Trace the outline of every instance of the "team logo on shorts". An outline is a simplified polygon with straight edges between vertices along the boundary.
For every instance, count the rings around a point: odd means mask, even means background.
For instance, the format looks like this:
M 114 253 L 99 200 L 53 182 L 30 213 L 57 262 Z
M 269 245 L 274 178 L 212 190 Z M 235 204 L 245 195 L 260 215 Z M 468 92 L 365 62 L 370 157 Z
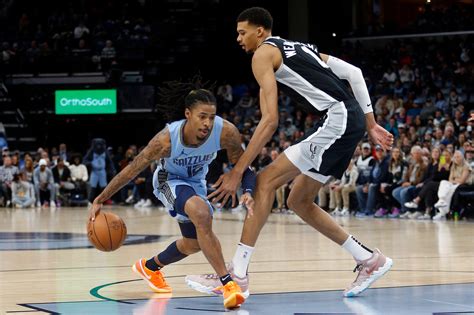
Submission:
M 309 158 L 313 159 L 317 156 L 318 156 L 321 149 L 320 147 L 313 143 L 310 143 L 310 147 L 311 157 Z

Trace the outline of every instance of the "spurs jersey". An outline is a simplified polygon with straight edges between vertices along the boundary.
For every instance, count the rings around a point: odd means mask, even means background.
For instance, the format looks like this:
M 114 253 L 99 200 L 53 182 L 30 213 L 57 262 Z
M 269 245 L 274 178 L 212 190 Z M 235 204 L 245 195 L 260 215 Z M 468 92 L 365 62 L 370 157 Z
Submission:
M 320 57 L 319 53 L 315 45 L 297 42 L 288 40 L 278 37 L 268 37 L 263 43 L 277 47 L 281 52 L 283 62 L 279 68 L 275 72 L 276 79 L 280 84 L 280 88 L 293 99 L 299 103 L 313 107 L 318 111 L 325 111 L 333 105 L 339 102 L 354 99 L 345 83 L 335 75 L 327 65 Z

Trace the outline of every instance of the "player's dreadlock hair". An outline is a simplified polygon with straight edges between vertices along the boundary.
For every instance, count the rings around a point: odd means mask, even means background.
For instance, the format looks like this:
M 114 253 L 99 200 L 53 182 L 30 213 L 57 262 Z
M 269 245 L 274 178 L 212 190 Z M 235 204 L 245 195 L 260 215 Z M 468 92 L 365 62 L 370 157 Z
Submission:
M 191 108 L 198 103 L 205 103 L 217 105 L 216 99 L 214 95 L 210 90 L 214 87 L 214 84 L 210 84 L 209 81 L 203 82 L 201 76 L 197 75 L 187 82 L 179 81 L 171 81 L 165 82 L 158 90 L 158 95 L 159 101 L 157 105 L 158 111 L 165 116 L 168 121 L 175 121 L 184 118 L 184 113 L 186 108 Z M 208 85 L 208 89 L 203 88 Z

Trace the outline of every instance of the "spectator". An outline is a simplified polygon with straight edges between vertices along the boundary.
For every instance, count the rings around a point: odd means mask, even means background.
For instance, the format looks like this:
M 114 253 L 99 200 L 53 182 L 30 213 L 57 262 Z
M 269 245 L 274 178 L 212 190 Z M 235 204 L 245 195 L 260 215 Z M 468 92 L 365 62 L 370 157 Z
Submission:
M 12 201 L 13 205 L 17 208 L 21 208 L 34 207 L 35 203 L 35 195 L 33 186 L 30 182 L 26 181 L 26 175 L 23 172 L 15 174 L 14 179 L 12 185 Z
M 369 182 L 370 176 L 372 169 L 375 164 L 375 160 L 373 158 L 371 150 L 371 147 L 369 143 L 363 143 L 362 146 L 362 153 L 356 161 L 356 165 L 358 170 L 359 176 L 358 175 L 357 185 L 364 185 Z
M 148 208 L 154 205 L 152 201 L 153 197 L 153 187 L 152 182 L 153 176 L 153 172 L 156 167 L 153 163 L 140 173 L 134 181 L 135 187 L 134 192 L 136 195 L 135 200 L 140 200 L 135 204 L 135 208 Z
M 34 164 L 33 160 L 30 156 L 26 156 L 28 157 L 25 157 L 25 163 L 24 167 L 21 171 L 23 172 L 25 176 L 25 180 L 32 184 L 33 184 L 33 180 Z
M 445 219 L 446 215 L 449 211 L 452 197 L 456 189 L 459 185 L 468 184 L 473 184 L 467 180 L 470 180 L 470 172 L 472 171 L 469 165 L 465 160 L 461 152 L 458 149 L 454 154 L 453 159 L 453 163 L 450 169 L 449 181 L 445 180 L 441 181 L 438 190 L 438 202 L 433 206 L 438 209 L 438 213 L 433 217 L 433 220 L 441 220 Z
M 101 59 L 102 69 L 103 71 L 107 71 L 109 70 L 113 60 L 115 60 L 116 56 L 116 51 L 112 41 L 111 40 L 107 40 L 106 42 L 106 46 L 102 49 L 101 54 Z
M 435 107 L 443 113 L 446 113 L 448 110 L 448 104 L 446 100 L 441 91 L 438 91 L 436 94 Z
M 431 218 L 433 208 L 438 198 L 437 195 L 440 181 L 449 179 L 449 170 L 451 166 L 451 152 L 445 149 L 441 156 L 439 148 L 434 148 L 432 151 L 431 162 L 427 173 L 427 177 L 423 183 L 422 188 L 415 199 L 409 202 L 405 203 L 405 206 L 410 209 L 414 209 L 417 210 L 408 217 L 412 219 L 430 220 Z
M 47 162 L 44 158 L 39 161 L 39 166 L 35 170 L 33 176 L 34 180 L 34 184 L 36 197 L 37 207 L 47 207 L 50 205 L 52 209 L 56 208 L 56 189 L 54 181 L 53 173 L 47 166 Z M 49 196 L 50 204 L 48 204 L 47 199 Z
M 408 83 L 413 82 L 415 78 L 413 70 L 410 68 L 408 64 L 406 64 L 402 66 L 402 67 L 399 71 L 399 75 L 401 83 Z
M 12 160 L 9 154 L 4 153 L 3 158 L 3 164 L 0 168 L 0 204 L 7 207 L 11 205 L 12 187 L 12 182 L 14 177 L 18 172 L 18 168 L 12 165 Z
M 375 163 L 370 173 L 369 181 L 362 185 L 357 185 L 356 192 L 360 211 L 356 213 L 356 216 L 361 217 L 374 215 L 379 197 L 380 186 L 382 182 L 387 182 L 389 163 L 390 157 L 386 155 L 383 149 L 379 144 L 375 146 L 376 154 Z
M 394 67 L 388 67 L 387 71 L 383 74 L 382 80 L 383 82 L 394 83 L 397 79 L 397 75 L 393 68 Z
M 286 212 L 286 195 L 285 197 L 286 188 L 289 185 L 285 184 L 281 186 L 276 190 L 277 211 L 280 212 Z M 271 151 L 271 157 L 272 161 L 275 161 L 279 155 L 279 150 L 275 149 Z
M 432 101 L 431 98 L 428 98 L 425 103 L 425 104 L 421 110 L 420 115 L 420 119 L 425 122 L 431 117 L 432 119 L 435 115 L 436 109 L 436 107 Z
M 78 40 L 88 36 L 90 34 L 90 30 L 87 28 L 83 22 L 80 22 L 78 26 L 75 27 L 74 32 L 74 38 Z
M 334 195 L 336 206 L 335 210 L 330 214 L 337 216 L 350 216 L 350 193 L 355 192 L 356 188 L 356 183 L 358 175 L 358 171 L 354 164 L 354 160 L 351 160 L 349 165 L 347 169 L 344 173 L 339 183 L 340 184 L 335 185 L 334 191 Z
M 57 165 L 52 168 L 53 178 L 54 178 L 55 186 L 58 198 L 61 198 L 63 202 L 67 202 L 69 192 L 73 190 L 76 187 L 72 181 L 70 169 L 66 166 L 63 159 L 60 156 L 57 160 Z
M 67 151 L 67 147 L 65 143 L 61 143 L 59 146 L 59 150 L 58 154 L 60 158 L 61 157 L 66 164 L 69 160 L 69 155 Z
M 405 203 L 413 199 L 417 192 L 417 186 L 423 179 L 427 170 L 427 166 L 424 161 L 422 155 L 422 150 L 420 146 L 413 146 L 411 150 L 411 162 L 403 182 L 400 187 L 394 189 L 392 193 L 393 196 L 398 202 L 401 206 L 401 211 L 400 218 L 407 218 L 410 213 L 406 207 L 405 208 Z

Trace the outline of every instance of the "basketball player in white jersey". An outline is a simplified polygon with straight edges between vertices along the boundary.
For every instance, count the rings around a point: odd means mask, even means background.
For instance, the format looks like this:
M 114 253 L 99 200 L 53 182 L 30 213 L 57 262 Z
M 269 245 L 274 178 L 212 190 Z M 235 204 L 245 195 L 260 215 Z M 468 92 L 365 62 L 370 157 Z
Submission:
M 131 163 L 112 179 L 105 189 L 94 201 L 90 211 L 90 219 L 94 220 L 104 202 L 110 198 L 126 184 L 134 178 L 154 161 L 159 160 L 159 164 L 153 178 L 154 193 L 168 209 L 171 215 L 177 219 L 183 237 L 174 242 L 159 254 L 149 259 L 140 259 L 132 267 L 134 272 L 143 278 L 155 293 L 169 293 L 173 290 L 166 282 L 161 271 L 164 266 L 178 261 L 201 250 L 218 275 L 217 280 L 221 281 L 219 292 L 223 291 L 225 308 L 236 308 L 245 301 L 246 295 L 234 281 L 225 266 L 220 243 L 212 229 L 212 221 L 213 207 L 207 200 L 206 177 L 208 167 L 220 149 L 226 149 L 230 163 L 236 163 L 243 152 L 240 133 L 234 125 L 216 115 L 216 99 L 210 91 L 203 89 L 192 90 L 185 98 L 179 97 L 181 84 L 175 83 L 176 87 L 171 86 L 166 95 L 162 95 L 162 100 L 166 105 L 164 109 L 169 116 L 176 112 L 181 116 L 184 112 L 185 118 L 171 123 L 156 135 Z M 248 167 L 242 181 L 243 198 L 240 202 L 247 203 L 253 201 L 251 194 L 255 184 L 255 175 Z M 178 98 L 172 98 L 178 94 Z
M 377 249 L 371 250 L 347 233 L 323 210 L 314 201 L 320 188 L 331 177 L 340 178 L 348 165 L 357 145 L 367 131 L 374 142 L 389 150 L 393 143 L 393 136 L 376 123 L 368 91 L 360 69 L 339 59 L 319 52 L 315 45 L 296 42 L 272 36 L 272 18 L 269 12 L 263 8 L 255 7 L 243 11 L 237 19 L 237 41 L 245 52 L 253 53 L 252 70 L 260 88 L 260 106 L 262 117 L 245 151 L 231 172 L 223 175 L 215 184 L 218 189 L 207 197 L 214 202 L 224 201 L 234 195 L 244 171 L 256 157 L 262 148 L 271 138 L 279 124 L 277 83 L 295 100 L 326 114 L 319 123 L 315 132 L 309 135 L 301 142 L 290 147 L 258 175 L 253 207 L 254 216 L 246 218 L 239 246 L 232 261 L 230 272 L 243 289 L 247 291 L 248 281 L 247 270 L 257 238 L 271 211 L 276 189 L 294 178 L 294 185 L 287 200 L 289 207 L 307 223 L 348 251 L 355 259 L 359 273 L 356 279 L 342 294 L 347 297 L 358 295 L 391 268 L 392 260 L 384 255 Z M 200 291 L 210 293 L 210 288 L 220 284 L 208 276 L 188 276 L 185 281 L 193 287 L 206 288 Z M 348 80 L 351 92 L 342 80 Z

